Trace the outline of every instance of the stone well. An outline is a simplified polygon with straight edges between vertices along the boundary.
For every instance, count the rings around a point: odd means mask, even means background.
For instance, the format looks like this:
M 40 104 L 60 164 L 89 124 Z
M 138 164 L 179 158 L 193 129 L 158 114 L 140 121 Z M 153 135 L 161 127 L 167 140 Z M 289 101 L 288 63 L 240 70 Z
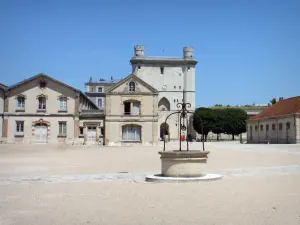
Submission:
M 209 152 L 210 151 L 198 151 L 192 150 L 190 151 L 163 151 L 159 152 L 161 160 L 161 176 L 166 177 L 198 177 L 205 176 L 204 172 L 203 171 L 203 164 L 206 164 Z

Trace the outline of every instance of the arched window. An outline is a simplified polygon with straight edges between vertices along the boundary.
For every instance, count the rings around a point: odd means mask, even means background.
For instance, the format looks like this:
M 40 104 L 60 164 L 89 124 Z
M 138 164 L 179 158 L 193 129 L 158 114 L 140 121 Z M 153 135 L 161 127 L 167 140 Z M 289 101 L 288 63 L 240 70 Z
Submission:
M 170 109 L 170 103 L 167 98 L 163 97 L 159 102 L 158 105 L 159 110 L 163 111 L 167 110 L 168 112 Z
M 125 141 L 130 141 L 137 142 L 141 141 L 141 126 L 135 125 L 124 125 L 122 128 L 122 140 Z
M 131 81 L 129 83 L 129 91 L 131 92 L 135 92 L 135 82 Z

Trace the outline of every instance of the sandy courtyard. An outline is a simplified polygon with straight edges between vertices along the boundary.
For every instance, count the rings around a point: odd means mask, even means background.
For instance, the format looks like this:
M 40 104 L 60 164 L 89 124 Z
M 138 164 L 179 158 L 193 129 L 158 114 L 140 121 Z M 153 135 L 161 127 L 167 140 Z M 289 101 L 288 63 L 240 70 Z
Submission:
M 19 225 L 38 225 L 113 224 L 123 224 L 134 225 L 138 224 L 203 225 L 223 224 L 276 225 L 300 224 L 300 145 L 242 145 L 238 143 L 228 142 L 224 143 L 206 143 L 206 149 L 211 152 L 206 167 L 207 172 L 223 174 L 222 180 L 198 183 L 170 184 L 166 183 L 156 184 L 143 182 L 146 174 L 160 173 L 160 159 L 157 153 L 162 147 L 87 147 L 75 147 L 40 145 L 0 145 L 0 225 L 14 224 Z M 200 143 L 193 143 L 191 149 L 200 149 Z M 174 143 L 169 143 L 167 148 L 171 149 Z

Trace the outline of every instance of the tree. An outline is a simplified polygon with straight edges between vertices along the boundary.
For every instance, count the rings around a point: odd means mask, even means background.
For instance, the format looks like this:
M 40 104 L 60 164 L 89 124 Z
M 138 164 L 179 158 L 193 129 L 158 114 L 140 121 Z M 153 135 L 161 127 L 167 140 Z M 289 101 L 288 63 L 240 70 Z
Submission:
M 276 104 L 277 101 L 276 98 L 274 98 L 269 102 L 273 105 Z
M 201 108 L 196 109 L 193 116 L 193 127 L 196 132 L 202 135 L 202 140 L 204 139 L 206 142 L 208 133 L 211 131 L 215 123 L 214 114 L 214 110 L 209 108 L 199 107 Z M 203 134 L 202 132 L 203 130 Z
M 224 133 L 224 125 L 223 127 L 224 121 L 224 109 L 218 109 L 214 110 L 214 115 L 213 113 L 214 119 L 214 124 L 212 128 L 212 132 L 216 134 L 217 134 L 217 141 L 219 141 L 219 134 Z
M 244 132 L 246 132 L 246 120 L 248 119 L 248 115 L 247 114 L 244 110 L 240 109 L 232 108 L 226 108 L 228 109 L 224 109 L 222 120 L 223 120 L 223 132 L 227 134 L 231 134 L 232 136 L 232 140 L 234 140 L 234 135 L 238 135 Z

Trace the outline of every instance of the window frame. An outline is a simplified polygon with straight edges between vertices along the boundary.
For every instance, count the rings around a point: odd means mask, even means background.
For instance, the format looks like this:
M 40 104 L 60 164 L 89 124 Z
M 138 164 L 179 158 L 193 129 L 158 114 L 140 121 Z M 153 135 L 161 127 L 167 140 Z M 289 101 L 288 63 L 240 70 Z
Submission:
M 141 142 L 142 140 L 142 126 L 134 124 L 126 124 L 122 126 L 122 142 Z M 139 139 L 138 137 L 137 139 L 137 134 L 138 132 L 135 132 L 134 134 L 135 138 L 134 139 L 128 138 L 129 135 L 130 137 L 129 133 L 129 129 L 135 129 L 139 131 Z M 126 129 L 127 136 L 127 138 L 124 138 L 124 129 Z
M 128 91 L 129 89 L 129 92 L 135 92 L 136 90 L 136 83 L 134 81 L 130 81 L 128 85 L 129 87 Z
M 59 121 L 58 124 L 59 122 L 58 129 L 58 137 L 67 137 L 67 122 L 65 121 Z
M 16 127 L 15 132 L 15 136 L 24 136 L 24 121 L 16 121 L 16 125 L 15 129 Z
M 41 111 L 46 111 L 47 107 L 47 100 L 46 96 L 38 96 L 38 109 L 36 110 Z M 43 100 L 45 101 L 42 101 Z
M 68 108 L 68 101 L 67 97 L 59 97 L 59 112 L 67 112 Z M 62 107 L 62 102 L 65 102 L 65 107 Z

